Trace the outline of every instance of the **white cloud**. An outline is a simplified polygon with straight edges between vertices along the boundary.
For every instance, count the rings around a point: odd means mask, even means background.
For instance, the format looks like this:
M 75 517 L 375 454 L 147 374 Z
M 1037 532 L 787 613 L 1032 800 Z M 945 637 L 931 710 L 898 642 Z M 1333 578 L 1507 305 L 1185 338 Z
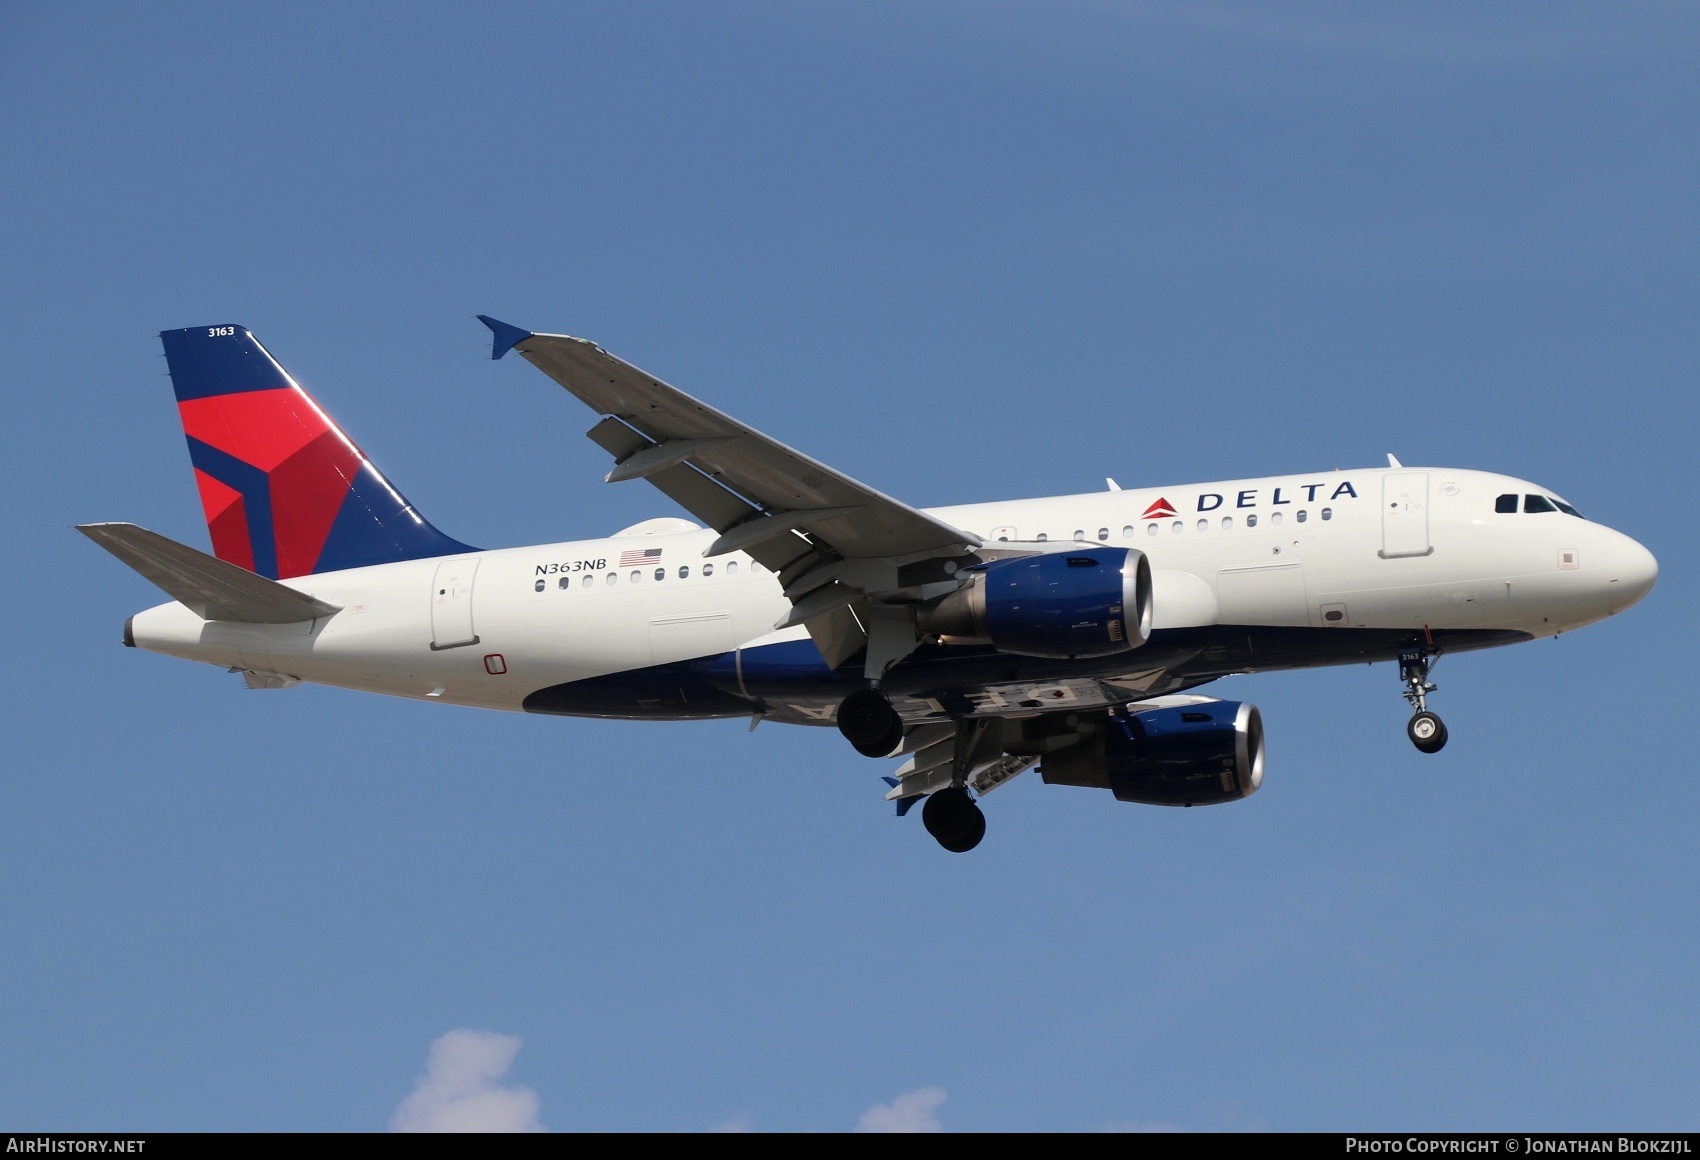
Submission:
M 908 1133 L 941 1132 L 943 1128 L 936 1116 L 936 1111 L 946 1098 L 947 1093 L 940 1087 L 927 1087 L 899 1095 L 890 1104 L 876 1105 L 861 1116 L 854 1131 L 872 1133 Z
M 392 1132 L 536 1132 L 544 1130 L 538 1121 L 539 1099 L 530 1088 L 502 1086 L 498 1081 L 505 1075 L 522 1043 L 519 1037 L 459 1028 L 446 1033 L 431 1044 L 425 1073 L 416 1082 L 414 1091 L 400 1103 L 391 1119 Z

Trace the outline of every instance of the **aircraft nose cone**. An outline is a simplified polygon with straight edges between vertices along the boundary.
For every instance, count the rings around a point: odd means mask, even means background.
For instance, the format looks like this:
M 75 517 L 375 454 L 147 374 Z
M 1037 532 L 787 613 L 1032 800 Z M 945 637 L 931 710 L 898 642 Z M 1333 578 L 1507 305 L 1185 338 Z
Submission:
M 1614 609 L 1620 611 L 1631 606 L 1646 596 L 1655 585 L 1658 575 L 1658 563 L 1652 553 L 1641 544 L 1626 536 L 1619 536 L 1609 555 L 1608 586 L 1611 592 Z

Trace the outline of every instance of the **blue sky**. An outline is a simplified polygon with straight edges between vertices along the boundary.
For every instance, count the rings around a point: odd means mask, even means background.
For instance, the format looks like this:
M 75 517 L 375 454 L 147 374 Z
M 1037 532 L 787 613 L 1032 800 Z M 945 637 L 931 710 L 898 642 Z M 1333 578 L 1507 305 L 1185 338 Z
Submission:
M 11 409 L 0 466 L 15 621 L 0 691 L 9 750 L 0 795 L 0 1127 L 36 1129 L 384 1129 L 415 1090 L 460 1092 L 552 1129 L 848 1129 L 865 1120 L 956 1129 L 1695 1128 L 1700 1125 L 1700 865 L 1692 677 L 1697 598 L 1689 507 L 1700 363 L 1700 17 L 1691 6 L 1222 4 L 0 5 L 0 347 Z M 1413 751 L 1389 665 L 1233 679 L 1215 688 L 1264 709 L 1271 767 L 1255 799 L 1211 810 L 1154 810 L 1023 777 L 987 801 L 991 836 L 972 856 L 950 857 L 882 802 L 878 771 L 831 731 L 529 719 L 311 689 L 250 693 L 233 675 L 118 648 L 119 626 L 155 592 L 69 528 L 117 518 L 206 544 L 156 332 L 217 321 L 248 324 L 444 532 L 491 547 L 599 535 L 672 508 L 640 483 L 606 487 L 584 409 L 522 362 L 491 363 L 476 312 L 582 336 L 910 503 L 945 503 L 1382 463 L 1480 467 L 1535 478 L 1660 556 L 1660 587 L 1632 613 L 1569 637 L 1446 660 L 1435 673 L 1452 743 L 1434 758 Z

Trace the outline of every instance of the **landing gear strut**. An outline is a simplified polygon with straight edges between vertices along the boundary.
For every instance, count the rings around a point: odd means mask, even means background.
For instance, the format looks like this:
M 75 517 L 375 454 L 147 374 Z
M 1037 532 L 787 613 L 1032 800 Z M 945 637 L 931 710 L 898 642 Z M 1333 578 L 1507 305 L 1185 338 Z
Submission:
M 1434 663 L 1438 660 L 1438 654 L 1425 647 L 1414 647 L 1400 651 L 1400 678 L 1406 687 L 1403 695 L 1413 708 L 1413 715 L 1407 726 L 1407 733 L 1414 746 L 1421 752 L 1434 753 L 1443 748 L 1448 739 L 1448 732 L 1440 717 L 1426 708 L 1426 695 L 1438 689 L 1428 678 Z
M 837 712 L 837 724 L 842 734 L 858 752 L 867 757 L 881 758 L 889 755 L 903 739 L 903 721 L 884 695 L 874 688 L 865 688 L 852 693 L 843 700 Z

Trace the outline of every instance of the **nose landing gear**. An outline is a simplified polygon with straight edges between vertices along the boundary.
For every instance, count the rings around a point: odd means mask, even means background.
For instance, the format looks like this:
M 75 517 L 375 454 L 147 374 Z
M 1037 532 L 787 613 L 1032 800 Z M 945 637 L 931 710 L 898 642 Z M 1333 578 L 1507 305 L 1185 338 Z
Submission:
M 1406 687 L 1403 695 L 1413 708 L 1413 715 L 1407 726 L 1407 735 L 1420 752 L 1433 753 L 1443 748 L 1448 739 L 1448 732 L 1440 717 L 1426 708 L 1426 695 L 1438 689 L 1429 679 L 1430 670 L 1438 660 L 1438 654 L 1425 647 L 1412 647 L 1399 653 L 1400 678 Z

